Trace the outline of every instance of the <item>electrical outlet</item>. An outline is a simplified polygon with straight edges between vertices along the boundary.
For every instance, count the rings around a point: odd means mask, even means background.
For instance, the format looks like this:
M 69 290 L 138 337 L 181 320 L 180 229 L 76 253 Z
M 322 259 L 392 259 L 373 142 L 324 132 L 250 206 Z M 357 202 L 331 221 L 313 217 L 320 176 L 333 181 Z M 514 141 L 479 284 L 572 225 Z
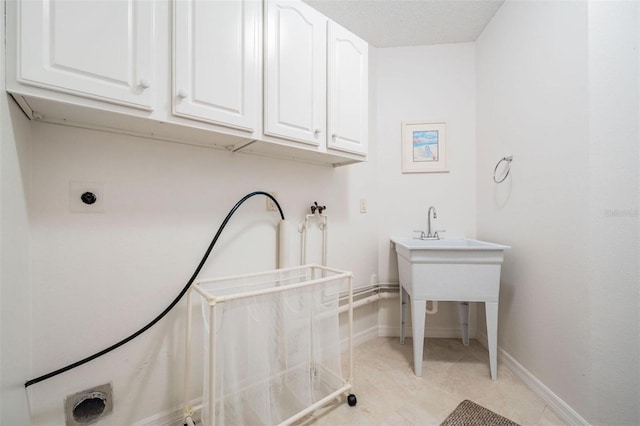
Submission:
M 278 209 L 275 203 L 271 198 L 265 196 L 266 200 L 266 210 L 269 211 L 278 211 Z M 270 195 L 277 199 L 278 195 L 277 192 L 269 192 Z
M 361 200 L 360 198 L 360 213 L 366 213 L 367 211 L 367 206 L 366 199 L 362 198 Z

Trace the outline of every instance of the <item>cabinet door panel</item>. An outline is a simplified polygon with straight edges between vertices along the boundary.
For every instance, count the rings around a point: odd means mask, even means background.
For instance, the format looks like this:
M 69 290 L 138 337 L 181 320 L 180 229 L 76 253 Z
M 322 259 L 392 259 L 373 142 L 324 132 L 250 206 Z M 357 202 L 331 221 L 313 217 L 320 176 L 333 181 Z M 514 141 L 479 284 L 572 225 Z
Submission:
M 328 34 L 328 147 L 334 149 L 360 154 L 367 154 L 368 122 L 368 44 L 333 22 L 329 22 Z
M 267 4 L 265 88 L 265 134 L 294 140 L 315 145 L 324 145 L 326 124 L 326 18 L 318 12 L 301 2 L 271 1 Z
M 258 84 L 259 77 L 258 56 L 259 52 L 260 4 L 257 0 L 184 0 L 175 2 L 174 43 L 174 95 L 173 114 L 198 120 L 220 124 L 250 131 L 256 130 L 258 117 L 257 106 L 259 101 Z
M 20 40 L 18 78 L 22 83 L 149 110 L 152 106 L 154 87 L 153 63 L 154 53 L 154 15 L 153 3 L 145 0 L 108 0 L 86 1 L 56 0 L 36 0 L 18 2 L 18 16 Z

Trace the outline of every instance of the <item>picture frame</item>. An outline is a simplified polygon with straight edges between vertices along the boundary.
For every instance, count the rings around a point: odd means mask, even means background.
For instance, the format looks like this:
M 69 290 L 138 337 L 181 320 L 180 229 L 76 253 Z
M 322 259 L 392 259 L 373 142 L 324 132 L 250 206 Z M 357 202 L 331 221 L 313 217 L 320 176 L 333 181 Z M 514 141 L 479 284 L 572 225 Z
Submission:
M 402 173 L 418 173 L 441 172 L 448 172 L 448 160 L 446 126 L 446 122 L 402 122 L 401 154 L 402 160 Z

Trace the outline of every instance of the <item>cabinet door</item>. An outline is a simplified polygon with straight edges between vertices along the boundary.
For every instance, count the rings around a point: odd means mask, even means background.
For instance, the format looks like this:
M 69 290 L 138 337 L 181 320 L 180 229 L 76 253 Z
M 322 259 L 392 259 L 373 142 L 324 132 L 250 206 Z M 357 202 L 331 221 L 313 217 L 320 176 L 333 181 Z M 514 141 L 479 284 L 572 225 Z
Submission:
M 182 0 L 174 2 L 174 68 L 173 113 L 179 116 L 233 127 L 249 131 L 256 131 L 258 119 L 259 85 L 259 37 L 261 6 L 258 0 Z
M 329 22 L 328 31 L 328 137 L 327 147 L 357 154 L 366 154 L 368 147 L 367 141 L 368 137 L 368 44 L 334 22 Z
M 152 109 L 154 86 L 153 64 L 154 52 L 154 3 L 147 0 L 99 0 L 91 1 L 57 0 L 24 0 L 18 2 L 19 44 L 18 79 L 21 83 L 148 110 Z
M 267 0 L 265 62 L 265 117 L 264 130 L 265 134 L 324 147 L 326 142 L 326 18 L 321 14 L 301 1 L 273 1 Z

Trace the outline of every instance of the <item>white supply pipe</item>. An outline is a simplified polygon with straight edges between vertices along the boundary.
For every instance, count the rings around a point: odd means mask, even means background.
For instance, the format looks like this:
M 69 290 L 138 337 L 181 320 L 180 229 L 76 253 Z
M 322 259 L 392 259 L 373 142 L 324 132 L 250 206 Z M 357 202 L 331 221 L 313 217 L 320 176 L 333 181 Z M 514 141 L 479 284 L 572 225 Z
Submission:
M 399 294 L 394 292 L 380 292 L 378 293 L 359 300 L 353 303 L 353 307 L 356 308 L 367 304 L 376 302 L 382 299 L 388 299 L 395 298 L 399 297 Z M 438 301 L 428 301 L 426 305 L 426 314 L 436 314 L 438 311 Z M 347 304 L 342 306 L 338 308 L 340 313 L 345 312 L 348 308 Z M 371 289 L 368 291 L 375 291 L 375 289 Z M 429 304 L 431 304 L 431 308 L 429 308 Z
M 322 266 L 327 266 L 327 236 L 328 238 L 327 229 L 328 217 L 323 214 L 319 215 L 323 218 L 323 222 L 321 222 L 319 226 L 322 231 Z
M 287 220 L 281 220 L 278 225 L 278 249 L 277 268 L 280 269 L 294 266 L 293 253 L 291 246 L 293 231 L 293 224 Z
M 313 218 L 320 222 L 317 224 L 322 232 L 322 255 L 321 266 L 327 266 L 327 235 L 328 215 L 322 214 L 314 213 L 316 214 L 307 214 L 303 225 L 298 229 L 302 234 L 301 261 L 301 265 L 306 265 L 306 233 L 308 229 L 310 219 Z
M 395 293 L 387 292 L 383 293 L 378 293 L 359 300 L 353 303 L 353 308 L 355 308 L 368 304 L 376 302 L 382 299 L 386 299 L 397 298 L 399 294 Z M 349 304 L 342 305 L 338 309 L 339 313 L 346 312 L 349 308 Z

